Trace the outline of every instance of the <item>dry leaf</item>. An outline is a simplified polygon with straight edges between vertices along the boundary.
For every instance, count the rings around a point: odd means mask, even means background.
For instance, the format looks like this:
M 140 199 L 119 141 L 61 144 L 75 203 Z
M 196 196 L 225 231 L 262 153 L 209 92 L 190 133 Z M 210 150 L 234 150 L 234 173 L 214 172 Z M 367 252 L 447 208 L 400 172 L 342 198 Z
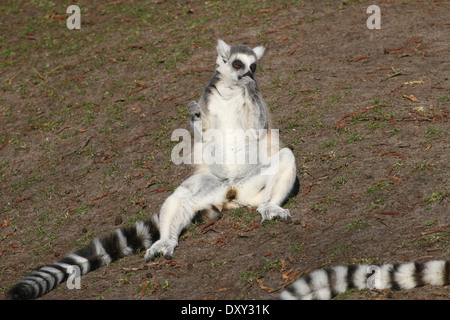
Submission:
M 259 284 L 261 289 L 266 291 L 270 293 L 274 291 L 272 289 L 268 287 L 263 284 L 262 280 L 258 279 L 259 280 L 256 280 L 258 284 Z
M 403 97 L 415 102 L 420 102 L 420 100 L 418 98 L 411 94 L 412 95 L 405 95 L 407 94 L 403 95 Z
M 145 87 L 146 85 L 143 81 L 139 80 L 134 80 L 134 81 L 138 86 Z
M 422 80 L 418 80 L 416 81 L 409 81 L 402 83 L 405 85 L 410 85 L 418 84 L 422 84 L 426 83 Z

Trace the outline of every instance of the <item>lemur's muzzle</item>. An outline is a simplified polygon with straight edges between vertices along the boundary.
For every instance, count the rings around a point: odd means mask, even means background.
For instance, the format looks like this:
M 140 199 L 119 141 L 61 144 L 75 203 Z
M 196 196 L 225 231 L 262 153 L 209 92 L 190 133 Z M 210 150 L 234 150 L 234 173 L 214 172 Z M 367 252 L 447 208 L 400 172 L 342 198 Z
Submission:
M 248 76 L 249 77 L 254 80 L 254 76 L 252 72 L 250 71 L 247 72 L 247 73 L 243 75 L 238 77 L 239 81 L 240 80 L 243 78 Z

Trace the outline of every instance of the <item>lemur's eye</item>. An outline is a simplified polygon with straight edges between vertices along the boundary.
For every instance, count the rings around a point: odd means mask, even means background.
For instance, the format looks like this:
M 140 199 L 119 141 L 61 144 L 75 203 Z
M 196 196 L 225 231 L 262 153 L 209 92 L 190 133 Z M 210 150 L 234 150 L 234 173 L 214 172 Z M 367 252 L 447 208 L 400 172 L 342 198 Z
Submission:
M 243 65 L 242 61 L 238 60 L 234 60 L 232 66 L 233 64 L 233 68 L 235 68 L 237 70 L 243 68 L 244 64 Z
M 250 69 L 253 74 L 256 70 L 256 64 L 254 63 L 250 65 Z

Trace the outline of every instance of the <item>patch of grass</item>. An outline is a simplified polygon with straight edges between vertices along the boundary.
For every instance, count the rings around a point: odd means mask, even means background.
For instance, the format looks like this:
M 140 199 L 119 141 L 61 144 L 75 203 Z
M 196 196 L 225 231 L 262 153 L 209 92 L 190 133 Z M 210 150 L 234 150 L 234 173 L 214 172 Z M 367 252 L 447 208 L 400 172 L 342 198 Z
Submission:
M 344 176 L 338 178 L 334 181 L 333 185 L 333 189 L 336 190 L 340 189 L 347 181 L 347 178 Z
M 324 213 L 327 211 L 327 207 L 326 209 L 323 205 L 319 204 L 315 204 L 308 207 L 312 210 L 317 211 Z
M 335 94 L 329 97 L 327 102 L 325 103 L 325 107 L 331 107 L 333 106 L 340 101 L 341 101 L 341 98 L 339 94 Z
M 322 148 L 328 148 L 334 146 L 338 145 L 337 144 L 337 141 L 335 140 L 327 140 L 329 141 L 325 141 L 322 145 Z
M 327 207 L 329 206 L 337 200 L 337 197 L 329 197 L 331 198 L 327 198 L 317 201 L 317 203 L 309 207 L 312 210 L 320 211 L 320 212 L 324 213 L 327 211 Z
M 439 191 L 434 192 L 431 196 L 425 199 L 425 201 L 428 205 L 429 204 L 436 202 L 442 202 L 442 201 L 446 196 L 446 194 L 441 190 L 437 190 Z
M 365 227 L 370 225 L 371 224 L 365 221 L 361 218 L 357 218 L 355 219 L 345 226 L 345 230 L 350 231 L 355 231 L 363 229 Z
M 378 210 L 383 211 L 387 209 L 387 205 L 385 204 L 385 200 L 381 198 L 372 200 L 370 208 L 373 210 Z
M 233 259 L 230 259 L 228 260 L 211 262 L 211 268 L 214 268 L 223 266 L 231 262 L 235 262 L 237 260 Z
M 350 250 L 351 246 L 347 243 L 341 243 L 343 244 L 338 244 L 328 250 L 328 257 L 327 261 L 322 264 L 321 267 L 326 267 L 330 266 L 333 262 L 341 258 L 347 254 Z
M 355 112 L 349 119 L 351 124 L 356 124 L 364 122 L 368 122 L 369 123 L 367 127 L 370 132 L 372 133 L 378 129 L 384 127 L 388 124 L 390 120 L 395 119 L 397 115 L 392 112 L 387 111 L 384 109 L 392 104 L 389 102 L 381 102 L 379 99 L 375 98 L 370 106 L 365 110 L 359 112 Z M 342 127 L 341 131 L 345 129 L 347 127 Z
M 350 289 L 334 297 L 332 300 L 344 300 L 348 299 L 351 293 L 358 292 L 362 293 L 366 292 L 366 289 Z
M 254 285 L 258 280 L 263 278 L 269 272 L 274 270 L 278 271 L 282 268 L 282 264 L 280 260 L 276 259 L 277 260 L 267 260 L 264 264 L 255 266 L 250 266 L 243 272 L 239 274 L 239 279 L 245 283 L 250 285 Z
M 299 247 L 294 247 L 289 251 L 293 254 L 302 254 L 303 250 L 303 247 L 301 246 L 297 246 Z
M 430 226 L 434 224 L 437 220 L 435 219 L 430 219 L 432 220 L 425 221 L 424 224 L 426 226 Z
M 90 209 L 94 207 L 94 204 L 92 203 L 83 203 L 74 210 L 78 213 L 78 214 L 83 215 L 87 214 Z
M 20 191 L 22 192 L 29 188 L 31 186 L 44 180 L 43 177 L 33 176 L 31 176 L 24 179 L 25 180 L 15 182 L 10 185 L 11 190 L 14 191 L 18 189 L 22 189 Z
M 307 95 L 307 96 L 315 94 L 320 92 L 320 89 L 304 89 L 300 90 L 300 92 L 302 95 Z
M 432 168 L 426 163 L 419 163 L 415 165 L 411 168 L 414 170 L 421 171 L 431 170 Z
M 255 224 L 255 220 L 259 213 L 255 210 L 250 211 L 244 208 L 238 208 L 231 211 L 227 212 L 227 216 L 229 213 L 232 217 L 233 215 L 233 219 L 235 226 L 235 230 L 238 232 L 243 229 L 247 228 L 251 228 Z M 270 224 L 266 226 L 265 223 L 263 225 L 267 227 L 268 226 L 273 226 L 273 224 Z M 268 222 L 272 221 L 273 220 L 269 220 Z
M 394 187 L 393 183 L 392 183 L 388 181 L 379 181 L 372 184 L 372 186 L 367 189 L 367 193 L 372 194 L 379 193 L 388 190 L 392 190 Z
M 394 136 L 399 134 L 400 133 L 400 129 L 395 127 L 390 131 L 390 136 Z
M 399 248 L 405 248 L 418 247 L 424 249 L 430 249 L 430 248 L 434 251 L 441 251 L 447 248 L 450 244 L 450 237 L 448 232 L 435 232 L 433 233 L 427 233 L 422 235 L 420 239 L 410 242 L 402 242 L 399 246 Z
M 450 102 L 450 94 L 446 94 L 448 95 L 443 96 L 439 98 L 438 97 L 438 102 L 443 103 Z
M 442 134 L 442 130 L 438 129 L 435 128 L 435 126 L 431 126 L 427 128 L 426 133 L 426 137 L 430 138 L 441 135 Z
M 277 219 L 272 219 L 270 220 L 265 220 L 262 225 L 263 227 L 268 229 L 277 227 L 279 222 L 279 220 Z M 277 231 L 271 234 L 274 236 L 278 235 Z
M 348 138 L 347 141 L 347 143 L 355 143 L 355 142 L 363 140 L 365 138 L 364 136 L 360 136 L 356 133 L 351 133 Z
M 371 121 L 368 126 L 369 131 L 374 132 L 378 129 L 385 127 L 387 124 L 387 122 L 377 121 Z
M 344 162 L 339 162 L 341 161 L 337 162 L 335 166 L 334 165 L 333 170 L 338 171 L 340 170 L 348 167 L 348 163 Z
M 316 18 L 306 18 L 304 21 L 304 22 L 309 24 L 312 23 L 318 19 Z
M 374 265 L 378 264 L 380 259 L 377 257 L 370 258 L 366 257 L 362 257 L 360 258 L 352 258 L 347 262 L 343 264 L 347 265 L 364 264 L 370 265 Z

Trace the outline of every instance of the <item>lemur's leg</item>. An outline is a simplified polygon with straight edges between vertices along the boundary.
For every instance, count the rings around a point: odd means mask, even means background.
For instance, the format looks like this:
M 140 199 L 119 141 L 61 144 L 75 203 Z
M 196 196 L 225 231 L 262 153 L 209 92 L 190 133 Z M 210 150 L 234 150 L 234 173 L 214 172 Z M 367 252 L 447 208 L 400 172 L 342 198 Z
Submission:
M 166 199 L 161 208 L 159 215 L 160 239 L 153 244 L 147 251 L 145 257 L 146 261 L 150 260 L 162 253 L 166 257 L 171 257 L 178 242 L 179 235 L 191 222 L 198 212 L 207 209 L 213 210 L 212 204 L 217 203 L 221 204 L 224 200 L 225 188 L 219 179 L 209 174 L 196 174 L 186 180 L 175 190 L 173 194 Z
M 263 221 L 275 218 L 285 219 L 291 216 L 288 209 L 283 209 L 281 206 L 291 193 L 295 185 L 296 175 L 296 171 L 295 158 L 291 150 L 287 148 L 283 148 L 278 153 L 271 157 L 267 167 L 260 169 L 259 173 L 254 175 L 238 187 L 238 196 L 237 201 L 242 205 L 248 205 L 257 207 L 257 211 L 261 214 Z

